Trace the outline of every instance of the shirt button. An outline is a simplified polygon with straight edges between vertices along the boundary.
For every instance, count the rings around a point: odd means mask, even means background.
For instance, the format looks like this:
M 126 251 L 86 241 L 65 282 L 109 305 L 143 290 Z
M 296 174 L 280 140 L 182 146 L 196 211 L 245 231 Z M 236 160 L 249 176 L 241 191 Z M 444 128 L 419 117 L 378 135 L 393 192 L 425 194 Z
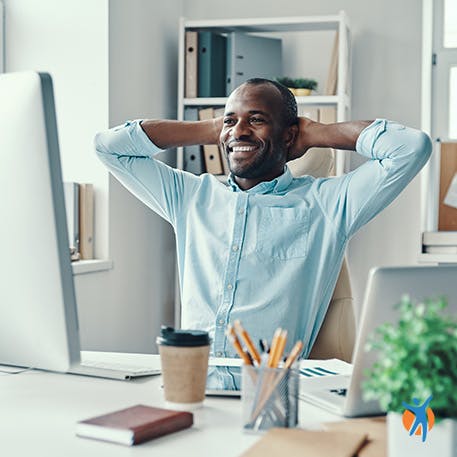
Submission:
M 232 251 L 236 252 L 237 250 L 238 252 L 238 247 L 239 246 L 235 245 L 232 247 Z
M 218 357 L 222 357 L 223 353 L 222 355 L 222 352 L 218 351 L 217 353 L 216 351 L 216 356 Z
M 244 209 L 239 209 L 238 214 L 240 214 L 240 215 L 244 213 Z
M 227 289 L 231 290 L 233 287 L 233 285 L 232 284 L 228 284 L 227 287 Z
M 225 321 L 223 320 L 225 319 L 219 319 L 219 321 L 218 321 L 220 325 L 223 325 Z

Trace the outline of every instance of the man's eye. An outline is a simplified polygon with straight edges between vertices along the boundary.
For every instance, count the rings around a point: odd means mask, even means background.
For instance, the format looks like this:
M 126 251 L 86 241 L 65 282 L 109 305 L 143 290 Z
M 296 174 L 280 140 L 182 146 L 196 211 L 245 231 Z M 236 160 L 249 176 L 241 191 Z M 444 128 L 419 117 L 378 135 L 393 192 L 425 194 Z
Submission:
M 256 118 L 251 118 L 251 122 L 254 123 L 258 124 L 259 123 L 263 123 L 264 121 L 264 119 L 262 118 L 254 117 Z
M 232 125 L 234 122 L 234 120 L 230 118 L 225 118 L 223 122 L 226 125 Z

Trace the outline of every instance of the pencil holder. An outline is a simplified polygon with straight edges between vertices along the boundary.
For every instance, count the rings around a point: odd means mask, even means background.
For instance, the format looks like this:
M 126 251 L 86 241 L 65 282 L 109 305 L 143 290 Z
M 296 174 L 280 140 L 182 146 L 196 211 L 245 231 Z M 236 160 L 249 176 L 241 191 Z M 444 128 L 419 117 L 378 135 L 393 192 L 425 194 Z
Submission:
M 243 429 L 248 432 L 255 432 L 264 431 L 274 427 L 296 427 L 298 419 L 299 372 L 294 368 L 289 369 L 260 367 L 245 365 L 242 368 L 242 405 Z

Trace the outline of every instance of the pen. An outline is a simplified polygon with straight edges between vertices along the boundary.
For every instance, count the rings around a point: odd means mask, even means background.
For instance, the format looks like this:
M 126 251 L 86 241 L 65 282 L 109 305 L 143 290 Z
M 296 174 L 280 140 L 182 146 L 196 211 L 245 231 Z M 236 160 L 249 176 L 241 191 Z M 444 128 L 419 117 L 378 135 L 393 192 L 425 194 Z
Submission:
M 226 334 L 238 354 L 247 366 L 248 365 L 252 365 L 252 361 L 249 355 L 242 348 L 238 338 L 232 326 L 233 325 L 228 324 L 227 327 Z
M 269 346 L 267 340 L 262 338 L 262 339 L 259 340 L 259 347 L 260 347 L 262 352 L 266 354 L 270 351 Z
M 261 364 L 261 358 L 250 337 L 246 330 L 242 327 L 241 323 L 239 320 L 235 320 L 237 321 L 234 321 L 234 326 L 236 330 L 241 336 L 245 343 L 249 354 L 251 355 L 253 360 L 259 365 Z

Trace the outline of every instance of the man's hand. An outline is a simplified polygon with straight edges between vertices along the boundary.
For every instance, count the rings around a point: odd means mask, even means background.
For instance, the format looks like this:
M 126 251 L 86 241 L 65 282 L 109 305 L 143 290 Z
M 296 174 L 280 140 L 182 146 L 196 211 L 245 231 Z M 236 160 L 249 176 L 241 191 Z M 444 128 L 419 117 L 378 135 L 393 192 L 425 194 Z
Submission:
M 288 156 L 287 161 L 293 160 L 298 158 L 304 155 L 309 148 L 313 146 L 311 143 L 313 136 L 313 131 L 319 124 L 306 117 L 298 117 L 298 132 L 295 138 L 295 140 L 289 148 Z
M 313 147 L 318 147 L 348 150 L 355 150 L 357 139 L 362 131 L 374 121 L 358 121 L 344 122 L 329 124 L 324 124 L 312 121 L 308 118 L 298 117 L 298 132 L 295 142 L 289 147 L 288 161 L 298 158 L 305 154 L 307 150 Z

